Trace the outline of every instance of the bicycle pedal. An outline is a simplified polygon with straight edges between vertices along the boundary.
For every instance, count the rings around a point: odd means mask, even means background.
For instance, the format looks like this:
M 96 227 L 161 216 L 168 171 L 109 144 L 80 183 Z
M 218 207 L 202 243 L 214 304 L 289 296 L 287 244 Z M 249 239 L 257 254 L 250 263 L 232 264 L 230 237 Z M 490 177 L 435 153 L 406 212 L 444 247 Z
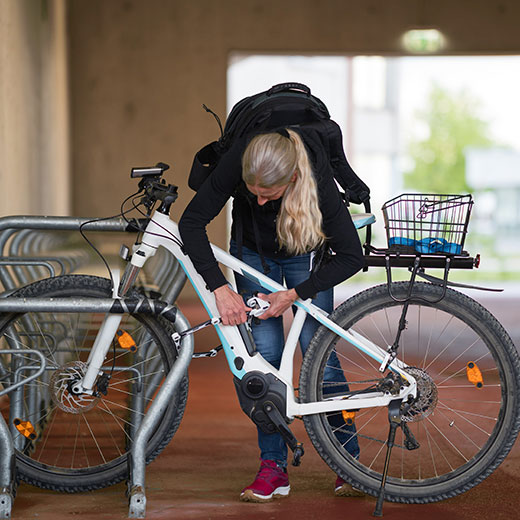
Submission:
M 304 450 L 303 445 L 302 443 L 298 443 L 294 450 L 293 455 L 292 465 L 296 467 L 300 465 L 301 463 L 301 457 L 305 454 Z

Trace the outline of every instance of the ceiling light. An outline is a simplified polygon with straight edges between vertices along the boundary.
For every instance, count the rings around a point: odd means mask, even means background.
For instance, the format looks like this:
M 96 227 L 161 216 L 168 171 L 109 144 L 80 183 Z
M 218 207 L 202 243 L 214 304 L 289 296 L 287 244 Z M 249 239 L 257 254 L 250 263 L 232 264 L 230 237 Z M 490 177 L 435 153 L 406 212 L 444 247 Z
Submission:
M 402 36 L 402 42 L 405 49 L 409 52 L 419 54 L 432 54 L 441 51 L 445 46 L 445 38 L 439 30 L 429 28 L 431 29 L 415 29 L 409 30 Z

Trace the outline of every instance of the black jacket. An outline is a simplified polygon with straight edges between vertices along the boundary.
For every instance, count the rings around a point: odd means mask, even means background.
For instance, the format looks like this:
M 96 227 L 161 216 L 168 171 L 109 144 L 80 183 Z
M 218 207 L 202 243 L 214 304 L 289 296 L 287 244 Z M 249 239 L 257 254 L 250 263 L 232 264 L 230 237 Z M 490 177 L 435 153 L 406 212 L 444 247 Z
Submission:
M 237 240 L 237 219 L 241 218 L 243 230 L 242 243 L 250 249 L 258 251 L 252 219 L 256 220 L 262 252 L 267 258 L 286 258 L 291 256 L 277 243 L 276 220 L 282 199 L 268 202 L 263 206 L 258 205 L 254 196 L 248 192 L 241 178 L 241 156 L 248 140 L 237 140 L 232 147 L 221 159 L 218 165 L 203 184 L 185 210 L 179 223 L 179 228 L 185 249 L 196 269 L 203 278 L 211 291 L 227 283 L 211 251 L 205 228 L 212 219 L 219 214 L 230 197 L 234 194 L 232 236 Z M 315 272 L 309 273 L 309 279 L 294 288 L 301 299 L 312 297 L 319 291 L 326 290 L 349 278 L 364 266 L 363 256 L 358 235 L 348 211 L 336 186 L 328 158 L 316 130 L 301 130 L 300 134 L 306 146 L 312 165 L 318 188 L 319 205 L 323 218 L 323 231 L 328 239 L 328 244 L 335 253 L 327 264 Z

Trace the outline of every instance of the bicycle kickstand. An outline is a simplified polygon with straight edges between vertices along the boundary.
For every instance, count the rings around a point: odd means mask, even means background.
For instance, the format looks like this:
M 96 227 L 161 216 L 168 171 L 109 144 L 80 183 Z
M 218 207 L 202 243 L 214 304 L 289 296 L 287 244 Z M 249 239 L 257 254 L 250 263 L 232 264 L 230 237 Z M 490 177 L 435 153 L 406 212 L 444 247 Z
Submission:
M 384 499 L 385 486 L 389 467 L 391 452 L 394 445 L 395 437 L 397 428 L 401 425 L 401 416 L 400 411 L 402 400 L 398 399 L 390 402 L 388 408 L 388 417 L 390 425 L 388 434 L 386 455 L 379 492 L 373 516 L 382 517 L 382 510 Z

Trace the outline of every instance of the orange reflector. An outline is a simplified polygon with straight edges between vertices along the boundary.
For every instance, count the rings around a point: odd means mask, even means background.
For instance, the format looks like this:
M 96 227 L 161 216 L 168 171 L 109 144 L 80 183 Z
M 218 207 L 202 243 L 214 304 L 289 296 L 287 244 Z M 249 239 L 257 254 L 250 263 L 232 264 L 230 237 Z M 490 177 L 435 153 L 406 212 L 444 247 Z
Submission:
M 133 352 L 137 350 L 136 344 L 130 334 L 123 330 L 119 329 L 116 333 L 118 343 L 121 348 L 129 350 Z
M 36 435 L 34 427 L 30 421 L 23 421 L 16 417 L 13 422 L 17 430 L 25 437 L 32 440 L 36 439 Z
M 351 411 L 347 411 L 343 410 L 342 413 L 342 415 L 346 424 L 349 425 L 353 425 L 356 413 L 356 412 Z
M 477 388 L 483 388 L 483 378 L 480 370 L 477 365 L 473 362 L 468 362 L 466 369 L 467 377 L 469 382 L 473 383 Z

